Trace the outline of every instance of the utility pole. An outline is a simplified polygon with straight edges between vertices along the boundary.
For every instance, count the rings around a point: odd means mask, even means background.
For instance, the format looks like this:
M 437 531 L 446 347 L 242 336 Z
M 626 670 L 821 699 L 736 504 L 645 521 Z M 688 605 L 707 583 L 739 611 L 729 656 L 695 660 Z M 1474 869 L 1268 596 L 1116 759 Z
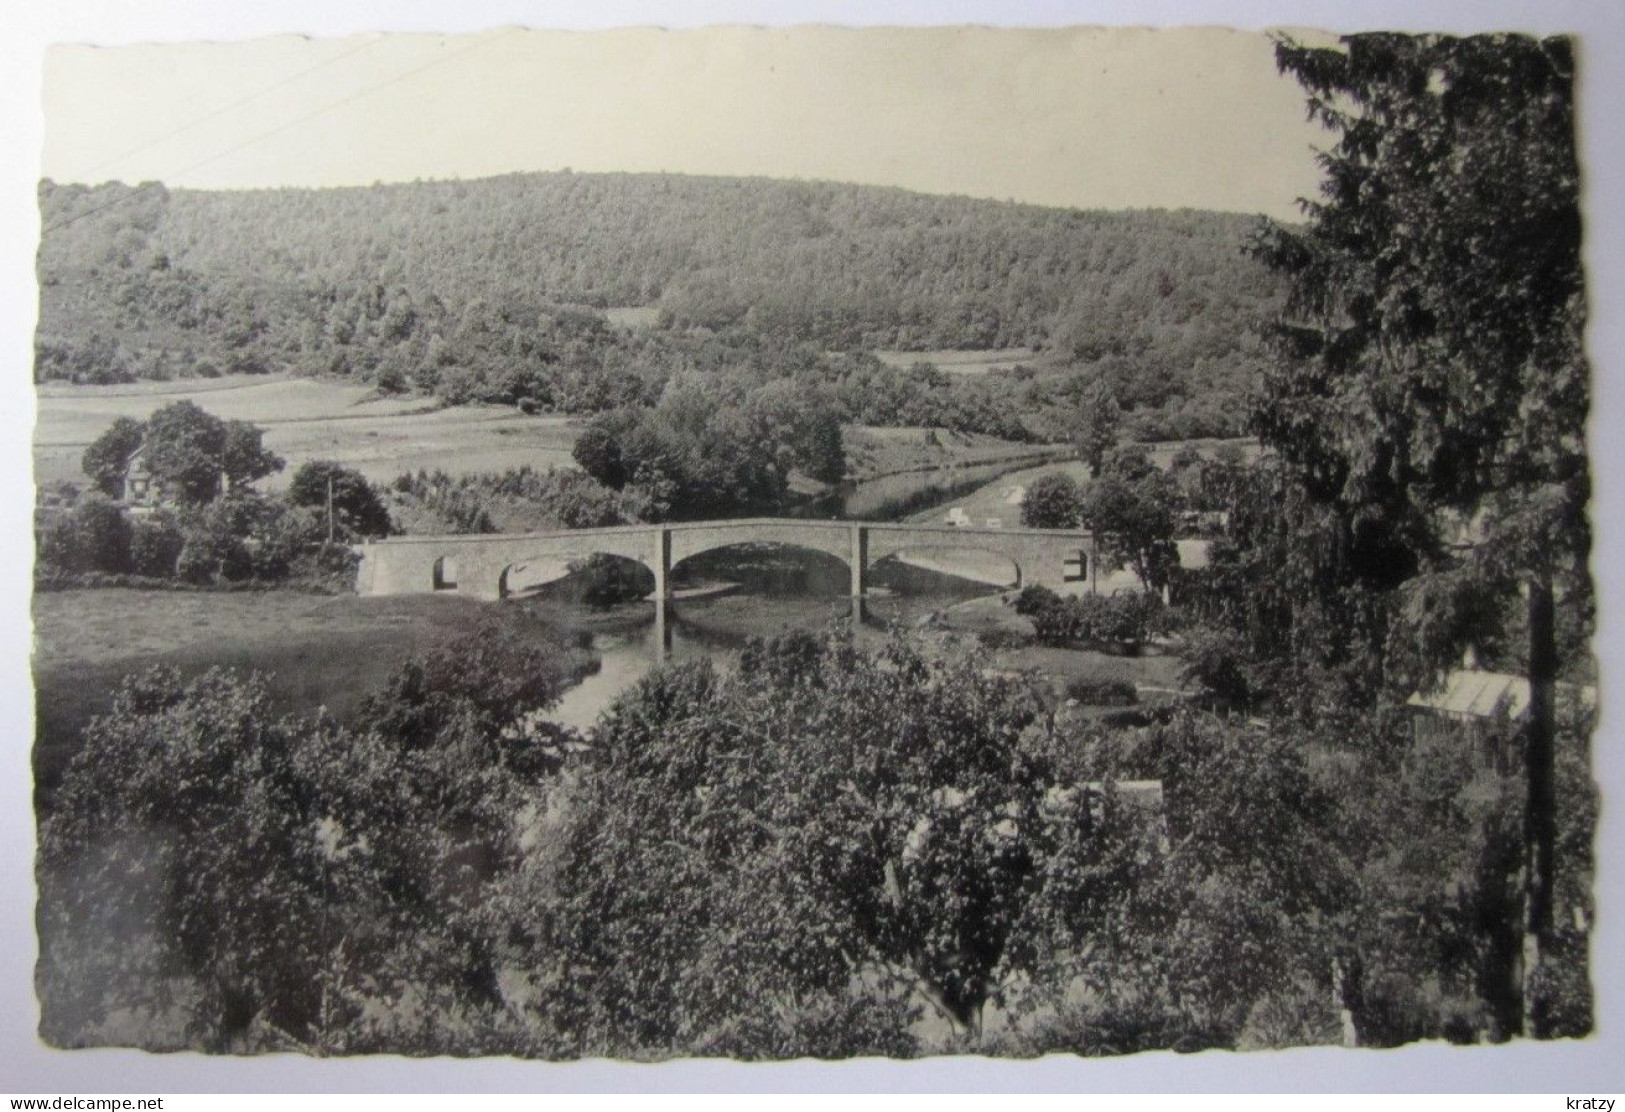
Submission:
M 333 477 L 330 473 L 327 477 L 327 511 L 328 533 L 327 541 L 329 545 L 333 544 L 335 539 L 334 500 Z
M 1546 1036 L 1546 1008 L 1536 996 L 1552 928 L 1554 895 L 1555 791 L 1555 683 L 1557 667 L 1553 608 L 1553 590 L 1551 576 L 1537 572 L 1527 584 L 1529 643 L 1528 677 L 1530 689 L 1526 733 L 1526 798 L 1524 820 L 1524 911 L 1521 997 L 1523 1035 L 1539 1039 Z

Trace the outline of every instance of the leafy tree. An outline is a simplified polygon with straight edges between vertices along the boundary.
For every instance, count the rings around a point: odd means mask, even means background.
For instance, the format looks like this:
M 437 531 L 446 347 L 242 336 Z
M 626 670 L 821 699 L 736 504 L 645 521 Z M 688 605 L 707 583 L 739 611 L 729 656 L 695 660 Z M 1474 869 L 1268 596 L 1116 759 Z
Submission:
M 930 658 L 903 641 L 872 654 L 854 649 L 846 637 L 797 634 L 747 647 L 735 680 L 702 664 L 662 669 L 619 700 L 599 724 L 594 753 L 565 806 L 569 828 L 522 896 L 538 929 L 526 952 L 563 961 L 572 974 L 538 984 L 537 1012 L 555 1018 L 592 1052 L 730 1045 L 737 1026 L 774 1033 L 765 1045 L 830 1053 L 836 1028 L 794 1030 L 815 1017 L 885 1015 L 893 1033 L 909 1021 L 910 999 L 920 991 L 957 1024 L 973 1032 L 984 1003 L 1041 967 L 1080 957 L 1109 873 L 1102 861 L 1109 839 L 1089 793 L 1060 782 L 1045 746 L 1042 705 L 1026 683 L 992 676 L 973 655 Z
M 1279 41 L 1277 63 L 1308 90 L 1310 115 L 1334 134 L 1320 200 L 1307 203 L 1304 228 L 1271 227 L 1260 243 L 1264 259 L 1290 278 L 1293 321 L 1280 332 L 1287 359 L 1268 375 L 1258 429 L 1316 501 L 1334 508 L 1342 534 L 1341 577 L 1384 589 L 1450 569 L 1452 528 L 1465 519 L 1480 541 L 1470 563 L 1491 582 L 1521 581 L 1528 596 L 1531 700 L 1528 752 L 1526 928 L 1531 958 L 1524 976 L 1535 980 L 1550 937 L 1555 829 L 1553 683 L 1558 667 L 1553 598 L 1588 596 L 1589 482 L 1583 431 L 1588 405 L 1577 159 L 1574 144 L 1572 43 L 1562 38 L 1360 35 L 1325 50 Z M 1526 1031 L 1543 1034 L 1545 1022 L 1526 989 Z
M 1291 723 L 1248 729 L 1212 716 L 1186 713 L 1155 729 L 1147 742 L 1153 771 L 1162 780 L 1170 840 L 1181 848 L 1153 862 L 1114 910 L 1121 918 L 1105 936 L 1121 948 L 1118 968 L 1136 971 L 1127 988 L 1136 983 L 1167 984 L 1168 1002 L 1183 1018 L 1183 1026 L 1200 1039 L 1236 1040 L 1260 1001 L 1295 993 L 1294 984 L 1307 982 L 1328 1013 L 1333 998 L 1329 982 L 1331 919 L 1350 908 L 1357 890 L 1333 794 L 1310 775 L 1301 728 Z
M 290 1048 L 319 1052 L 448 1048 L 458 1028 L 501 1010 L 495 942 L 524 925 L 501 916 L 490 900 L 493 879 L 515 870 L 545 799 L 541 789 L 580 742 L 542 717 L 585 660 L 572 646 L 511 616 L 407 663 L 361 711 L 358 730 L 341 729 L 322 714 L 314 722 L 279 719 L 263 682 L 213 669 L 190 681 L 158 668 L 127 680 L 108 714 L 91 722 L 40 830 L 43 1031 L 57 1045 L 75 1045 L 110 1014 L 184 1014 L 190 1043 L 218 1051 Z M 403 996 L 423 1003 L 416 1019 L 392 1022 Z M 510 1031 L 501 1050 L 523 1046 Z
M 302 1040 L 314 1013 L 313 951 L 323 937 L 318 842 L 291 775 L 292 726 L 276 717 L 263 686 L 214 670 L 186 684 L 172 671 L 156 669 L 126 681 L 108 714 L 91 722 L 64 780 L 58 809 L 41 827 L 41 868 L 75 880 L 50 886 L 41 900 L 42 937 L 47 943 L 44 1031 L 52 1041 L 68 1045 L 109 1009 L 160 1007 L 172 977 L 188 976 L 198 995 L 188 1008 L 193 1036 L 216 1052 L 239 1047 L 256 1017 Z
M 248 422 L 237 420 L 226 421 L 225 438 L 222 453 L 221 467 L 229 485 L 235 489 L 283 469 L 285 462 L 281 457 L 263 447 L 263 430 Z
M 1132 567 L 1147 591 L 1165 587 L 1178 563 L 1178 553 L 1173 543 L 1177 497 L 1172 481 L 1163 473 L 1154 469 L 1137 480 L 1124 479 L 1119 471 L 1110 470 L 1087 489 L 1082 506 L 1083 518 L 1098 537 L 1104 554 Z
M 1021 524 L 1030 528 L 1076 528 L 1082 519 L 1083 495 L 1076 482 L 1062 472 L 1051 472 L 1039 476 L 1028 486 L 1021 508 Z
M 768 383 L 749 395 L 746 404 L 752 418 L 758 425 L 760 436 L 775 447 L 781 470 L 787 474 L 792 470 L 799 470 L 820 482 L 837 483 L 845 477 L 845 463 L 840 417 L 834 400 L 823 388 L 788 378 Z
M 145 464 L 154 481 L 175 494 L 184 504 L 197 505 L 207 503 L 220 493 L 225 464 L 228 433 L 226 424 L 190 401 L 178 401 L 160 408 L 151 415 L 145 425 Z
M 80 498 L 71 508 L 55 517 L 43 531 L 40 544 L 40 561 L 46 568 L 69 572 L 91 572 L 121 573 L 130 570 L 131 524 L 122 507 L 94 491 Z
M 620 439 L 629 429 L 631 418 L 625 413 L 597 416 L 583 428 L 572 448 L 572 457 L 589 475 L 613 489 L 620 489 L 630 481 L 636 466 L 629 468 L 622 454 Z
M 123 484 L 129 459 L 142 445 L 145 434 L 145 424 L 130 417 L 120 417 L 87 448 L 82 457 L 81 468 L 101 492 L 110 498 L 120 498 L 123 494 Z
M 330 500 L 336 527 L 346 536 L 384 537 L 394 529 L 388 511 L 377 491 L 360 472 L 332 461 L 310 460 L 302 464 L 293 475 L 286 493 L 287 500 L 293 505 L 321 511 L 325 516 Z
M 1079 398 L 1074 444 L 1079 456 L 1090 468 L 1091 477 L 1099 477 L 1107 453 L 1118 441 L 1122 416 L 1116 397 L 1104 383 L 1097 382 L 1090 385 Z

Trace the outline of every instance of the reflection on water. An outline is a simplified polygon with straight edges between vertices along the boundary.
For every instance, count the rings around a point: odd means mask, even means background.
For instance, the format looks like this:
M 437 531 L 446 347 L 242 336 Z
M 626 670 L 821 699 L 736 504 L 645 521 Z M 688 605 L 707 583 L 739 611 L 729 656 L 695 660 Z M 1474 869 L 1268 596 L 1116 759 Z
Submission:
M 675 662 L 711 658 L 720 669 L 732 668 L 738 652 L 752 636 L 769 636 L 794 629 L 819 630 L 853 615 L 845 564 L 820 553 L 763 546 L 737 546 L 686 561 L 673 585 L 726 582 L 738 586 L 731 592 L 667 602 L 664 634 L 669 646 L 664 659 Z M 551 621 L 591 631 L 593 649 L 602 659 L 600 670 L 566 692 L 551 717 L 577 729 L 589 729 L 619 694 L 632 686 L 663 659 L 659 648 L 662 632 L 653 601 L 629 602 L 607 611 L 593 611 L 577 603 L 541 596 L 520 604 L 545 608 Z M 994 592 L 988 585 L 890 560 L 876 566 L 859 636 L 871 639 L 883 638 L 889 629 L 912 627 L 929 614 L 961 600 Z
M 1028 469 L 1054 457 L 1036 454 L 1021 459 L 981 465 L 961 465 L 895 474 L 865 481 L 846 489 L 838 489 L 808 502 L 798 513 L 804 517 L 878 521 L 898 520 L 912 513 L 951 501 L 1015 471 Z
M 767 545 L 739 545 L 699 554 L 673 567 L 670 584 L 678 597 L 667 604 L 664 623 L 658 623 L 654 602 L 632 600 L 606 610 L 585 606 L 583 586 L 575 575 L 541 586 L 550 576 L 537 576 L 538 590 L 523 605 L 544 607 L 555 624 L 590 631 L 601 670 L 566 692 L 552 717 L 579 730 L 590 728 L 609 705 L 663 659 L 675 662 L 707 658 L 727 670 L 749 637 L 774 635 L 793 629 L 818 630 L 852 615 L 849 569 L 843 560 L 820 552 Z M 955 602 L 996 592 L 987 582 L 986 556 L 958 562 L 965 577 L 954 575 L 956 557 L 938 553 L 926 569 L 893 557 L 871 565 L 860 637 L 879 639 L 891 628 L 907 628 Z M 800 516 L 854 520 L 894 520 L 955 498 L 1035 462 L 1027 460 L 944 468 L 886 476 L 831 493 L 802 507 Z M 663 636 L 668 650 L 659 652 Z

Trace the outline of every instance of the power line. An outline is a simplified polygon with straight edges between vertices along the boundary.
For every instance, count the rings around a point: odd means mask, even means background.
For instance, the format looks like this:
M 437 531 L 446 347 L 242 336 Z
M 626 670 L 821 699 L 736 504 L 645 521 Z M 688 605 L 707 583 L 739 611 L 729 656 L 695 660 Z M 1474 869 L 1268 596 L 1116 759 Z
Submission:
M 457 49 L 446 55 L 410 69 L 384 81 L 365 87 L 339 100 L 257 134 L 231 147 L 172 171 L 172 175 L 177 177 L 220 160 L 317 117 L 340 108 L 361 98 L 491 43 L 512 33 L 516 28 L 505 28 L 492 35 Z M 146 183 L 133 190 L 104 204 L 47 226 L 42 231 L 42 235 L 65 227 L 134 198 L 146 187 Z
M 99 171 L 202 125 L 312 73 L 374 46 L 383 41 L 383 36 L 376 36 L 356 46 L 299 71 L 271 84 L 228 103 L 204 115 L 87 168 L 76 176 L 82 180 L 88 179 Z

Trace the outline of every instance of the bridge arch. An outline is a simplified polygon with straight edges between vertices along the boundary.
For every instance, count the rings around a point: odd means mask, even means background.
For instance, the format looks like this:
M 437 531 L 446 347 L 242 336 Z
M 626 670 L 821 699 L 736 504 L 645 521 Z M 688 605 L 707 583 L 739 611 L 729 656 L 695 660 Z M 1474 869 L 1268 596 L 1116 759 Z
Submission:
M 725 556 L 729 557 L 727 567 L 721 570 L 725 577 L 749 589 L 784 590 L 821 595 L 850 595 L 852 586 L 851 553 L 830 551 L 830 546 L 802 541 L 766 540 L 736 538 L 688 553 L 680 559 L 674 558 L 668 577 L 669 582 L 688 580 L 696 573 L 704 575 L 707 565 Z M 782 559 L 788 554 L 812 559 Z
M 744 519 L 733 521 L 672 526 L 669 559 L 672 566 L 712 550 L 744 544 L 779 545 L 822 552 L 849 563 L 852 552 L 852 527 L 847 523 L 766 519 Z
M 432 586 L 435 591 L 450 590 L 456 590 L 458 586 L 458 566 L 456 556 L 440 555 L 434 561 L 432 571 Z
M 643 593 L 650 594 L 659 586 L 655 571 L 646 560 L 622 553 L 606 551 L 593 551 L 588 553 L 563 555 L 552 553 L 535 554 L 514 560 L 501 568 L 497 575 L 496 596 L 502 600 L 533 593 L 586 572 L 591 572 L 595 564 L 603 576 L 624 575 L 624 569 L 635 568 L 648 578 Z

